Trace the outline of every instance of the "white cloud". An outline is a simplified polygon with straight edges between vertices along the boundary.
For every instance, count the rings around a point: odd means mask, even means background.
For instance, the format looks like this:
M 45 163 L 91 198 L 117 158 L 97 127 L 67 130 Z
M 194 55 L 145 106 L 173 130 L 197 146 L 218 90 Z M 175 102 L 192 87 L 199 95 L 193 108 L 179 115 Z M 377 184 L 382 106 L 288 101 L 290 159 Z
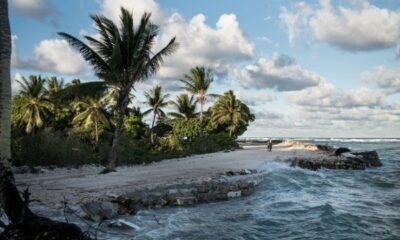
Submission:
M 42 21 L 48 18 L 48 17 L 53 16 L 53 17 L 57 15 L 57 11 L 55 9 L 52 4 L 51 4 L 46 0 L 11 0 L 10 2 L 12 7 L 18 14 L 27 16 L 36 20 L 41 21 Z
M 165 15 L 157 3 L 153 0 L 134 0 L 136 1 L 128 0 L 99 0 L 100 5 L 102 14 L 112 19 L 113 21 L 118 22 L 120 21 L 120 10 L 122 6 L 127 9 L 133 13 L 134 18 L 136 25 L 139 21 L 144 12 L 148 12 L 152 14 L 151 20 L 158 24 L 162 22 L 165 16 Z
M 308 23 L 309 18 L 313 12 L 311 8 L 304 2 L 297 2 L 293 7 L 294 11 L 293 12 L 289 11 L 286 7 L 283 7 L 279 16 L 284 28 L 287 30 L 288 35 L 288 39 L 291 45 L 293 45 L 296 39 L 300 33 L 302 28 L 304 28 Z
M 287 93 L 288 98 L 290 102 L 298 106 L 307 107 L 313 107 L 317 109 L 317 111 L 322 111 L 327 112 L 325 108 L 329 109 L 342 108 L 349 108 L 366 107 L 371 108 L 382 107 L 385 103 L 385 97 L 386 95 L 384 91 L 365 88 L 361 88 L 344 91 L 336 89 L 336 87 L 330 83 L 323 81 L 321 84 L 315 87 L 301 91 L 293 93 Z
M 20 73 L 16 73 L 13 79 L 11 79 L 11 85 L 12 93 L 13 95 L 18 93 L 21 89 L 21 85 L 17 82 L 17 80 L 20 81 L 22 80 L 22 75 Z
M 264 109 L 255 113 L 257 121 L 258 120 L 280 120 L 284 119 L 285 115 L 281 113 L 275 111 L 267 110 L 269 109 Z
M 292 44 L 301 31 L 307 31 L 307 29 L 311 29 L 312 34 L 315 39 L 329 44 L 344 50 L 353 51 L 369 51 L 396 47 L 400 40 L 400 11 L 395 11 L 377 7 L 365 1 L 353 1 L 353 4 L 347 7 L 341 6 L 337 8 L 333 7 L 330 0 L 320 0 L 320 8 L 304 12 L 303 8 L 310 9 L 306 7 L 300 8 L 295 6 L 292 12 L 285 8 L 281 11 L 280 18 L 287 30 L 289 40 Z
M 377 66 L 373 71 L 369 71 L 365 72 L 361 75 L 361 80 L 364 82 L 373 83 L 377 85 L 381 88 L 386 89 L 391 93 L 399 93 L 400 91 L 400 68 L 389 69 L 382 65 L 381 66 Z
M 239 26 L 239 22 L 234 14 L 225 14 L 221 15 L 214 29 L 205 23 L 206 17 L 202 14 L 195 15 L 188 23 L 180 14 L 175 13 L 168 19 L 167 23 L 163 26 L 161 35 L 158 42 L 159 46 L 165 45 L 172 37 L 176 36 L 179 44 L 179 49 L 171 57 L 167 58 L 165 63 L 157 77 L 166 78 L 173 78 L 178 79 L 192 67 L 199 65 L 203 65 L 209 67 L 214 68 L 217 74 L 224 75 L 229 69 L 228 65 L 233 62 L 252 58 L 254 51 L 254 46 L 245 36 Z
M 15 41 L 18 37 L 13 37 L 13 46 L 12 63 L 12 67 L 16 69 L 26 69 L 56 73 L 71 75 L 82 74 L 87 71 L 87 65 L 79 53 L 74 50 L 68 43 L 67 41 L 58 39 L 46 39 L 41 41 L 34 49 L 34 58 L 25 60 L 18 58 L 17 53 L 17 49 Z
M 254 53 L 254 46 L 247 38 L 240 28 L 238 20 L 234 14 L 224 14 L 220 16 L 214 27 L 206 24 L 206 16 L 200 13 L 187 20 L 180 14 L 176 12 L 168 13 L 162 10 L 156 1 L 152 0 L 139 0 L 135 1 L 125 0 L 101 0 L 99 1 L 102 14 L 111 18 L 115 21 L 119 21 L 120 7 L 123 6 L 132 11 L 134 16 L 140 17 L 145 11 L 152 13 L 152 20 L 160 26 L 160 33 L 155 45 L 155 50 L 160 49 L 168 43 L 170 39 L 176 36 L 179 47 L 177 51 L 171 56 L 165 58 L 165 62 L 156 77 L 156 78 L 171 82 L 166 84 L 174 88 L 175 80 L 182 78 L 184 74 L 192 67 L 199 65 L 213 68 L 218 76 L 226 76 L 231 67 L 229 65 L 233 62 L 251 58 Z
M 11 63 L 11 67 L 15 67 L 18 66 L 18 57 L 17 52 L 16 41 L 18 40 L 18 36 L 16 35 L 12 35 L 11 39 L 12 41 L 12 48 Z
M 238 98 L 239 99 L 246 104 L 250 106 L 255 106 L 264 104 L 270 102 L 274 101 L 277 99 L 275 95 L 269 94 L 270 93 L 264 91 L 252 92 L 251 93 L 246 91 L 237 91 L 235 93 Z
M 235 70 L 235 75 L 246 89 L 247 88 L 263 89 L 267 88 L 274 89 L 278 91 L 295 91 L 318 85 L 324 78 L 317 73 L 305 69 L 295 62 L 295 60 L 289 56 L 274 54 L 271 59 L 260 58 L 255 64 L 245 66 L 244 68 Z

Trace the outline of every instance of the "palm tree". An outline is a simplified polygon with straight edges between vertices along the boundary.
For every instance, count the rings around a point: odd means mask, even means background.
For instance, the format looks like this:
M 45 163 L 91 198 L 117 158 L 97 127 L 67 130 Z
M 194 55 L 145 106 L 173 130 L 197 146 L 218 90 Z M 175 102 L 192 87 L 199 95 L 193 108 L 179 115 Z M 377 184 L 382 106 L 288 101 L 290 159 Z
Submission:
M 177 47 L 174 37 L 158 53 L 153 53 L 152 49 L 159 31 L 159 27 L 150 21 L 151 14 L 145 12 L 142 16 L 138 26 L 134 26 L 133 15 L 127 10 L 121 7 L 120 27 L 109 19 L 100 15 L 92 15 L 91 17 L 95 24 L 99 37 L 95 38 L 91 36 L 84 36 L 89 45 L 78 39 L 66 33 L 58 33 L 75 48 L 79 50 L 85 60 L 89 62 L 96 74 L 103 82 L 93 84 L 101 84 L 116 87 L 119 89 L 117 100 L 117 108 L 118 116 L 114 134 L 114 138 L 108 159 L 109 163 L 104 172 L 114 171 L 121 131 L 125 114 L 129 101 L 129 94 L 137 82 L 144 80 L 155 74 L 159 69 L 162 63 L 164 57 L 173 53 Z
M 11 231 L 2 233 L 2 238 L 7 239 L 11 239 L 17 237 L 24 239 L 38 239 L 44 236 L 51 236 L 55 238 L 76 239 L 89 239 L 80 230 L 76 225 L 57 222 L 54 222 L 46 218 L 37 216 L 29 209 L 28 204 L 29 200 L 28 197 L 23 201 L 15 184 L 15 180 L 10 166 L 11 152 L 11 84 L 10 72 L 11 52 L 11 34 L 8 13 L 8 0 L 0 0 L 0 99 L 0 190 L 0 205 L 6 214 L 12 225 L 7 226 Z
M 99 127 L 103 125 L 106 129 L 110 127 L 110 122 L 108 118 L 108 114 L 106 110 L 107 103 L 102 100 L 103 99 L 97 98 L 95 99 L 91 98 L 87 98 L 87 99 L 76 102 L 73 107 L 78 113 L 74 118 L 73 121 L 74 124 L 82 124 L 85 129 L 90 129 L 94 127 L 95 133 L 95 140 L 97 145 L 99 138 Z
M 172 103 L 166 100 L 169 96 L 169 94 L 163 94 L 162 92 L 162 88 L 160 85 L 156 85 L 149 91 L 144 93 L 144 95 L 146 99 L 145 104 L 151 108 L 147 110 L 142 115 L 146 115 L 152 112 L 153 114 L 153 118 L 151 128 L 150 130 L 151 144 L 154 144 L 153 130 L 156 118 L 157 116 L 159 121 L 161 121 L 166 115 L 162 109 L 163 108 Z
M 238 99 L 237 99 L 232 90 L 231 90 L 223 94 L 214 105 L 211 109 L 211 120 L 214 124 L 226 126 L 226 130 L 228 130 L 230 136 L 235 137 L 237 136 L 241 127 L 248 126 L 248 122 L 256 120 L 253 114 L 251 114 L 249 108 Z
M 64 80 L 62 79 L 60 80 L 56 77 L 51 77 L 47 82 L 47 87 L 48 95 L 50 99 L 55 99 L 57 95 L 64 87 Z
M 198 100 L 200 104 L 200 122 L 202 122 L 203 116 L 203 110 L 206 99 L 208 89 L 209 89 L 210 85 L 213 81 L 213 73 L 210 69 L 206 69 L 203 67 L 196 67 L 191 69 L 189 74 L 186 74 L 182 80 L 180 81 L 184 83 L 184 89 L 193 94 L 197 94 Z
M 187 120 L 188 119 L 196 117 L 196 110 L 197 100 L 195 100 L 193 95 L 189 98 L 188 94 L 182 94 L 178 96 L 177 95 L 177 100 L 174 102 L 172 102 L 172 106 L 173 104 L 177 110 L 177 112 L 170 112 L 169 115 L 176 118 L 182 118 Z
M 11 168 L 10 159 L 11 161 L 11 82 L 10 73 L 11 51 L 11 33 L 8 15 L 8 0 L 0 0 L 0 190 L 0 205 L 6 214 L 9 220 L 14 224 L 22 222 L 23 218 L 28 215 L 33 214 L 22 200 L 16 187 L 14 177 Z
M 31 75 L 28 80 L 24 77 L 20 80 L 16 81 L 21 85 L 22 89 L 19 93 L 20 102 L 19 102 L 17 118 L 20 124 L 25 126 L 25 130 L 28 134 L 32 133 L 37 129 L 43 127 L 43 119 L 45 115 L 49 112 L 50 103 L 47 97 L 47 90 L 45 87 L 46 80 L 40 77 L 35 76 Z

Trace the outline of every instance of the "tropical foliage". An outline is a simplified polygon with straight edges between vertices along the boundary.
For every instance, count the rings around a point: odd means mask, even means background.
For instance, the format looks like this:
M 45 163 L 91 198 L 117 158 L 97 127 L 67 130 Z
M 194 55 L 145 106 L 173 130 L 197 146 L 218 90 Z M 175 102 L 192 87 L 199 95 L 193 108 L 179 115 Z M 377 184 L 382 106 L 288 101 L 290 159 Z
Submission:
M 48 91 L 45 86 L 46 80 L 38 76 L 30 76 L 29 80 L 23 77 L 22 79 L 17 81 L 20 85 L 22 89 L 16 101 L 18 105 L 14 107 L 18 109 L 17 115 L 15 117 L 19 125 L 24 126 L 26 133 L 30 134 L 35 132 L 35 130 L 40 129 L 44 123 L 44 119 L 48 113 L 50 108 L 50 105 L 47 97 Z
M 84 36 L 88 44 L 66 33 L 60 33 L 71 45 L 81 52 L 82 56 L 90 63 L 99 80 L 90 82 L 83 82 L 78 79 L 65 81 L 56 77 L 46 78 L 39 76 L 31 76 L 20 79 L 21 89 L 13 98 L 12 115 L 12 152 L 15 164 L 48 165 L 78 165 L 88 163 L 104 164 L 110 171 L 118 164 L 136 164 L 202 153 L 225 150 L 238 147 L 235 139 L 246 131 L 248 124 L 256 119 L 248 107 L 238 99 L 231 90 L 221 95 L 208 94 L 214 78 L 212 70 L 201 67 L 194 67 L 181 79 L 182 87 L 186 92 L 176 96 L 175 101 L 169 100 L 170 94 L 164 92 L 161 84 L 153 86 L 149 91 L 138 91 L 136 84 L 152 76 L 160 68 L 164 57 L 172 53 L 177 46 L 174 38 L 158 52 L 153 53 L 153 45 L 158 32 L 158 27 L 150 22 L 150 14 L 144 14 L 137 25 L 133 25 L 133 16 L 127 10 L 121 9 L 121 21 L 118 26 L 109 19 L 98 15 L 91 16 L 98 32 L 98 38 Z M 209 109 L 205 109 L 206 100 L 212 105 Z M 144 96 L 145 102 L 139 102 Z M 143 113 L 140 108 L 147 108 Z M 137 98 L 133 102 L 134 93 Z
M 108 170 L 114 170 L 117 154 L 117 148 L 119 144 L 119 140 L 123 125 L 126 110 L 130 101 L 130 92 L 134 89 L 135 84 L 148 78 L 157 72 L 161 65 L 164 57 L 173 53 L 177 47 L 174 37 L 158 52 L 154 53 L 153 47 L 159 30 L 158 26 L 154 24 L 150 21 L 151 14 L 144 13 L 137 27 L 134 23 L 132 13 L 122 7 L 119 26 L 111 20 L 101 15 L 92 15 L 91 17 L 95 25 L 99 37 L 95 38 L 91 36 L 84 36 L 88 44 L 69 34 L 62 32 L 58 34 L 68 41 L 72 46 L 78 50 L 86 61 L 92 66 L 95 73 L 104 82 L 99 82 L 100 85 L 111 87 L 118 90 L 116 95 L 116 106 L 117 116 L 113 144 L 109 156 L 109 161 Z
M 167 113 L 171 116 L 178 119 L 184 119 L 188 120 L 189 119 L 197 117 L 196 110 L 197 101 L 195 100 L 193 95 L 189 98 L 189 94 L 182 94 L 178 96 L 177 95 L 176 101 L 173 101 L 172 104 L 176 109 L 178 111 Z
M 73 124 L 77 124 L 81 126 L 86 130 L 94 130 L 95 134 L 95 140 L 97 145 L 99 138 L 99 130 L 105 128 L 109 128 L 110 126 L 108 113 L 106 111 L 107 102 L 99 98 L 89 98 L 76 102 L 72 105 L 75 111 L 76 109 L 77 113 L 73 120 Z
M 196 67 L 191 69 L 189 74 L 186 74 L 182 80 L 181 81 L 184 85 L 184 89 L 189 92 L 197 95 L 198 100 L 200 104 L 200 121 L 204 120 L 203 119 L 203 115 L 204 105 L 206 101 L 206 98 L 208 90 L 210 86 L 213 81 L 213 74 L 211 70 L 210 69 L 206 69 L 203 67 Z
M 154 141 L 153 130 L 156 118 L 157 118 L 160 123 L 166 116 L 165 112 L 163 110 L 166 106 L 170 104 L 170 103 L 167 99 L 169 96 L 169 94 L 163 94 L 162 92 L 162 88 L 160 85 L 156 85 L 149 91 L 144 93 L 146 100 L 144 103 L 150 108 L 143 113 L 145 115 L 150 114 L 148 113 L 153 113 L 153 115 L 150 132 L 151 138 L 151 143 L 154 144 Z
M 221 95 L 216 103 L 211 109 L 212 119 L 213 125 L 225 126 L 225 128 L 229 133 L 230 137 L 236 137 L 242 134 L 246 130 L 249 123 L 255 120 L 255 115 L 251 114 L 249 108 L 243 103 L 238 99 L 237 99 L 232 90 L 231 90 Z

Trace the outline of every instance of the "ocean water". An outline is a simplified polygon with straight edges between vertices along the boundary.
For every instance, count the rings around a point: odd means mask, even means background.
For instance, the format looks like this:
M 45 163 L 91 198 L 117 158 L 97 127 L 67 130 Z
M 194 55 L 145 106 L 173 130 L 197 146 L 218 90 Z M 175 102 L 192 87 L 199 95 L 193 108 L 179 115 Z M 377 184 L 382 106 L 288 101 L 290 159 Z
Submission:
M 78 224 L 84 231 L 88 230 L 92 234 L 97 231 L 97 239 L 102 240 L 152 239 L 161 240 L 175 239 L 222 240 L 266 239 L 270 240 L 279 239 L 287 239 L 291 240 L 304 239 L 364 240 L 375 239 L 400 240 L 400 139 L 316 139 L 304 138 L 299 140 L 306 142 L 332 145 L 338 147 L 348 147 L 354 150 L 376 150 L 380 156 L 383 166 L 378 168 L 371 168 L 364 170 L 333 170 L 323 169 L 315 172 L 298 168 L 293 168 L 284 163 L 268 161 L 257 169 L 266 172 L 266 180 L 258 186 L 252 195 L 227 201 L 196 205 L 192 207 L 176 207 L 153 210 L 140 211 L 137 215 L 123 217 L 122 219 L 137 225 L 137 229 L 120 229 L 107 227 L 108 222 L 104 222 L 96 231 L 97 226 L 90 222 L 91 227 L 79 218 L 69 215 L 68 219 L 72 222 Z M 45 209 L 35 209 L 38 213 L 56 220 L 62 221 L 66 220 L 64 213 Z
M 316 172 L 290 167 L 283 163 L 270 162 L 259 167 L 268 173 L 266 180 L 261 184 L 251 196 L 235 199 L 228 201 L 197 205 L 192 207 L 172 208 L 144 211 L 124 219 L 139 225 L 140 229 L 121 232 L 118 236 L 108 235 L 109 238 L 124 239 L 280 239 L 400 239 L 400 140 L 394 139 L 302 139 L 307 142 L 320 143 L 348 147 L 355 150 L 377 150 L 384 167 L 368 169 L 364 171 L 356 170 L 321 170 Z

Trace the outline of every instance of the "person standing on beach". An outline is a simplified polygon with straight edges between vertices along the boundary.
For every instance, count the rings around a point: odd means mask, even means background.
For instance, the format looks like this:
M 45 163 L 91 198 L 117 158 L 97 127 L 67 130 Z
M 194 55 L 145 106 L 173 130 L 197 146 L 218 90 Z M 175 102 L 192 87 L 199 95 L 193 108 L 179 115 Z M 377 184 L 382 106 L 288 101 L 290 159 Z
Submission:
M 270 138 L 267 145 L 268 147 L 268 151 L 272 151 L 272 139 Z

